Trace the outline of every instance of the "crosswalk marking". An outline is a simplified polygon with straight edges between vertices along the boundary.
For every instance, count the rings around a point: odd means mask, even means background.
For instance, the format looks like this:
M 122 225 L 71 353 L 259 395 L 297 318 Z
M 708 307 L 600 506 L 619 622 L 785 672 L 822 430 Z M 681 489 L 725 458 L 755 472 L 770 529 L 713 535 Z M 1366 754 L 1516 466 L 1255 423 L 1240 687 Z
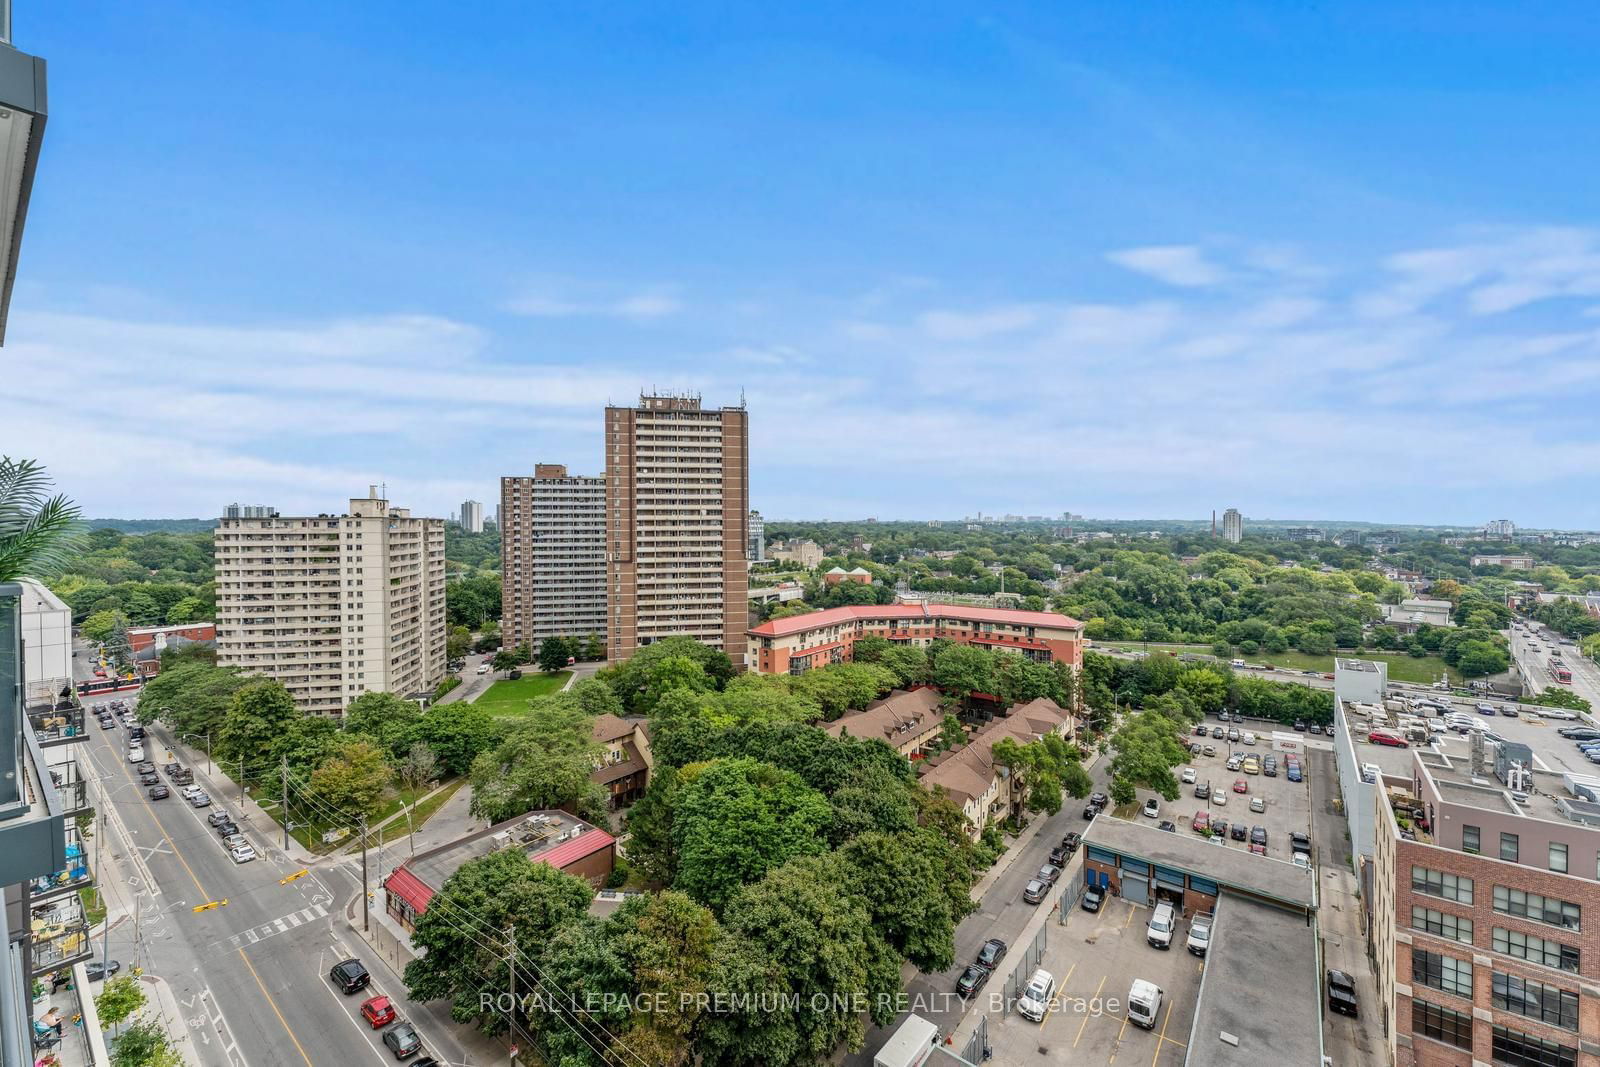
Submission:
M 256 944 L 261 941 L 328 915 L 328 910 L 323 904 L 318 903 L 243 931 L 228 938 L 228 944 L 235 948 Z

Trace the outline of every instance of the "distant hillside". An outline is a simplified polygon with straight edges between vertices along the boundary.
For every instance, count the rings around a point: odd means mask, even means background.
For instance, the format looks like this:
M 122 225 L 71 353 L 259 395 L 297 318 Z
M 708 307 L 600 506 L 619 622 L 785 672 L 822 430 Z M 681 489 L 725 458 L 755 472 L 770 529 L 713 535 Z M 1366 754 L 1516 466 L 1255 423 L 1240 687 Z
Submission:
M 187 518 L 179 519 L 132 519 L 92 518 L 85 521 L 86 527 L 91 530 L 110 528 L 124 534 L 141 534 L 157 532 L 188 533 L 213 530 L 217 523 L 216 519 Z

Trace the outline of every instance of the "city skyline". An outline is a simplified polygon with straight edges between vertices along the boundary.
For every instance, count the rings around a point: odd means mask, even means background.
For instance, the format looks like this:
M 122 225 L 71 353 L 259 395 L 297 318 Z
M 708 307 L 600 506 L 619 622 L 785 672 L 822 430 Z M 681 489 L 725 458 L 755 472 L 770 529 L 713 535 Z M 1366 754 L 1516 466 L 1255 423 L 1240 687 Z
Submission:
M 1596 42 L 1592 23 L 1489 6 L 1367 18 L 1222 5 L 1201 13 L 958 9 L 912 19 L 842 8 L 791 13 L 778 33 L 758 14 L 678 10 L 672 50 L 645 8 L 610 25 L 496 4 L 454 14 L 425 39 L 398 32 L 376 6 L 107 10 L 93 20 L 43 5 L 27 12 L 27 40 L 60 71 L 7 341 L 5 451 L 38 456 L 95 515 L 209 515 L 218 500 L 265 499 L 293 512 L 377 480 L 431 515 L 490 492 L 501 473 L 554 455 L 591 470 L 601 448 L 594 412 L 655 387 L 746 398 L 753 412 L 751 496 L 772 516 L 903 518 L 974 512 L 998 499 L 1025 513 L 1207 515 L 1216 500 L 1252 500 L 1261 514 L 1349 514 L 1379 522 L 1471 524 L 1507 512 L 1536 527 L 1600 527 L 1600 445 L 1587 414 L 1600 396 L 1600 230 L 1584 180 L 1600 150 L 1571 134 L 1600 103 L 1586 64 Z M 208 99 L 153 141 L 125 124 L 125 87 L 136 79 L 151 96 Z M 284 60 L 328 88 L 289 131 L 279 120 Z M 863 461 L 895 474 L 890 480 L 849 477 Z

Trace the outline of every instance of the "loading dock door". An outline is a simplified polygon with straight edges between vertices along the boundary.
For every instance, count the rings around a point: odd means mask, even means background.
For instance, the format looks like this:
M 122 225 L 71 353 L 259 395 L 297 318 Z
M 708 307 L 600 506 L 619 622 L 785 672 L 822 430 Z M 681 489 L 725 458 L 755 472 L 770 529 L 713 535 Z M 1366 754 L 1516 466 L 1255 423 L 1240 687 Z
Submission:
M 1148 890 L 1148 883 L 1146 877 L 1132 875 L 1125 872 L 1121 882 L 1123 898 L 1133 904 L 1142 905 L 1149 903 Z

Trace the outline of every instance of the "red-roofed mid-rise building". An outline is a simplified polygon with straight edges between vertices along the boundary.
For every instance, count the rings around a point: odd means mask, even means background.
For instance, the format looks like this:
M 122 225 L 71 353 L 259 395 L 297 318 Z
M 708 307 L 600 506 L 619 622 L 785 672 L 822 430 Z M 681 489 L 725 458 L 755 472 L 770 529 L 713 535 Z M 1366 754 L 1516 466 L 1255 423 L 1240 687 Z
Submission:
M 865 635 L 880 636 L 894 643 L 925 646 L 937 638 L 993 649 L 1008 649 L 1040 662 L 1063 662 L 1078 668 L 1082 663 L 1084 623 L 1058 613 L 944 604 L 893 604 L 838 607 L 770 621 L 749 629 L 750 664 L 761 674 L 798 674 L 812 668 L 852 660 L 854 640 Z

